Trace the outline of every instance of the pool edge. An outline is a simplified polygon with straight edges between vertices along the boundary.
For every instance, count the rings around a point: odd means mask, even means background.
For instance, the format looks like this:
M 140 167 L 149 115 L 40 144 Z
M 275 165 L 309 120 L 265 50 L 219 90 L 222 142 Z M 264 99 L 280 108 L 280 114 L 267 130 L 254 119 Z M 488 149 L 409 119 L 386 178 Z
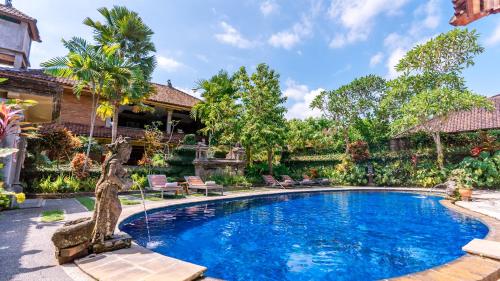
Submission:
M 421 280 L 492 280 L 497 281 L 500 277 L 500 261 L 496 261 L 491 259 L 466 254 L 466 255 L 444 264 L 426 270 L 388 279 L 392 281 Z M 186 198 L 148 204 L 147 212 L 152 212 L 167 207 L 180 207 L 188 205 L 237 199 L 245 199 L 273 195 L 300 193 L 323 192 L 354 191 L 409 192 L 420 192 L 431 193 L 438 196 L 444 194 L 444 190 L 431 190 L 424 188 L 386 187 L 316 187 L 314 188 L 286 189 L 281 189 L 230 194 L 223 196 Z M 482 214 L 457 206 L 450 201 L 444 199 L 439 202 L 447 208 L 451 210 L 474 218 L 479 220 L 488 227 L 488 233 L 485 240 L 500 241 L 500 221 Z M 123 222 L 140 213 L 143 212 L 142 206 L 135 206 L 124 209 L 117 224 L 117 232 Z

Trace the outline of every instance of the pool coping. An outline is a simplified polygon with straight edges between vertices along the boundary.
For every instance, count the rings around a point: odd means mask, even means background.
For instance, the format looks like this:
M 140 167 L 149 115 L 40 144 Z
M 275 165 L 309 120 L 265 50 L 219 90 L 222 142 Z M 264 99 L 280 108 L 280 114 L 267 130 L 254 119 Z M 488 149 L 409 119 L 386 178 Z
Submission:
M 302 188 L 290 189 L 277 189 L 230 193 L 223 196 L 199 197 L 194 197 L 153 202 L 148 202 L 146 208 L 148 213 L 168 207 L 183 207 L 181 206 L 237 199 L 243 199 L 274 195 L 317 192 L 350 191 L 412 192 L 421 193 L 426 193 L 436 195 L 444 195 L 444 190 L 430 190 L 426 188 L 386 187 L 314 187 Z M 399 281 L 414 280 L 496 280 L 500 277 L 500 261 L 496 261 L 491 259 L 465 254 L 465 255 L 450 262 L 427 270 L 385 280 Z M 441 200 L 440 202 L 447 208 L 462 214 L 473 217 L 481 221 L 488 227 L 489 231 L 485 239 L 487 240 L 500 241 L 500 221 L 482 214 L 477 213 L 455 205 L 450 200 Z M 142 205 L 138 205 L 124 208 L 117 224 L 117 232 L 122 223 L 136 215 L 144 212 Z M 202 277 L 203 273 L 197 277 Z

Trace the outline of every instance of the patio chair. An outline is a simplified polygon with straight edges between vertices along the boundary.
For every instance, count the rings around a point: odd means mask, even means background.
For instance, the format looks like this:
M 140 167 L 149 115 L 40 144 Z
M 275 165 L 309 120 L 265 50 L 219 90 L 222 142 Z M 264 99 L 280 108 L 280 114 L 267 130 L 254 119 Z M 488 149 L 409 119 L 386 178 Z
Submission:
M 300 185 L 304 185 L 308 186 L 317 185 L 318 183 L 318 182 L 312 179 L 308 176 L 307 175 L 303 175 L 303 179 L 299 181 L 299 182 Z
M 277 181 L 273 176 L 269 175 L 262 175 L 263 178 L 266 184 L 266 185 L 274 187 L 280 186 L 279 187 L 286 189 L 286 187 L 290 187 L 294 184 L 293 183 L 285 180 L 286 181 L 281 182 Z
M 203 182 L 201 178 L 197 176 L 186 176 L 184 177 L 188 185 L 188 189 L 192 189 L 197 191 L 200 190 L 205 190 L 205 195 L 208 196 L 208 191 L 211 190 L 220 190 L 222 196 L 223 194 L 223 186 L 210 181 L 204 182 Z
M 180 194 L 179 193 L 179 191 L 182 192 L 182 189 L 178 182 L 169 182 L 167 181 L 167 177 L 164 175 L 147 175 L 149 186 L 145 189 L 150 190 L 157 191 L 161 191 L 161 197 L 163 200 L 164 194 L 165 193 L 172 193 L 173 191 L 174 195 Z
M 288 175 L 282 175 L 282 178 L 284 182 L 289 182 L 293 184 L 294 185 L 298 185 L 299 183 L 299 182 L 295 180 Z

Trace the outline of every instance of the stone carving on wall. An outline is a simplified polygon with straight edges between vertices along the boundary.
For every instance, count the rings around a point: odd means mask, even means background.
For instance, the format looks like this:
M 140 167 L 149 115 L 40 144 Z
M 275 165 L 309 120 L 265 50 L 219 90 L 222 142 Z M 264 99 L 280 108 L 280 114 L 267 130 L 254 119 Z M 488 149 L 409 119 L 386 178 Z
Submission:
M 72 261 L 76 258 L 85 256 L 92 252 L 96 253 L 114 250 L 131 246 L 131 238 L 126 234 L 113 235 L 122 209 L 118 196 L 118 191 L 129 189 L 132 183 L 127 177 L 127 171 L 123 166 L 129 159 L 132 148 L 128 138 L 119 137 L 115 142 L 107 146 L 110 151 L 102 165 L 101 176 L 97 183 L 95 194 L 96 199 L 95 202 L 94 215 L 90 218 L 84 218 L 68 222 L 54 233 L 52 240 L 56 249 L 56 257 L 60 264 Z
M 246 154 L 244 148 L 242 148 L 240 144 L 236 144 L 226 155 L 225 159 L 221 159 L 213 158 L 209 157 L 209 147 L 203 143 L 199 143 L 196 148 L 196 156 L 193 164 L 195 167 L 195 175 L 205 179 L 212 175 L 217 174 L 243 175 L 246 164 L 245 155 Z

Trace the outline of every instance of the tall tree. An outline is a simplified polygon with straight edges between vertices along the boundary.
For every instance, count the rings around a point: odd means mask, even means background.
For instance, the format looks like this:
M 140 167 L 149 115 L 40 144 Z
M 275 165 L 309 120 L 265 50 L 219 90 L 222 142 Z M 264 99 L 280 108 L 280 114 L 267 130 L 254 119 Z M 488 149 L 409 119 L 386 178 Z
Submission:
M 381 94 L 384 92 L 386 83 L 383 78 L 373 75 L 368 75 L 354 80 L 348 84 L 342 86 L 336 90 L 324 91 L 314 99 L 310 106 L 312 108 L 316 108 L 321 110 L 324 117 L 332 121 L 334 129 L 341 132 L 345 143 L 345 153 L 348 154 L 349 132 L 354 125 L 356 121 L 374 111 Z
M 89 141 L 87 146 L 86 157 L 83 169 L 85 171 L 87 167 L 93 136 L 98 106 L 105 91 L 116 78 L 120 76 L 130 77 L 130 71 L 127 65 L 115 56 L 118 49 L 118 45 L 109 46 L 105 45 L 99 47 L 90 44 L 82 38 L 74 37 L 70 40 L 62 40 L 64 46 L 68 49 L 69 53 L 64 57 L 57 57 L 41 64 L 45 72 L 51 75 L 70 79 L 75 81 L 73 91 L 79 98 L 83 90 L 89 90 L 92 97 L 92 107 L 90 119 Z
M 406 54 L 396 66 L 396 70 L 403 73 L 402 76 L 389 83 L 389 91 L 382 104 L 391 114 L 394 121 L 391 125 L 392 133 L 401 133 L 412 128 L 427 132 L 434 140 L 436 147 L 438 165 L 441 169 L 444 164 L 444 155 L 441 140 L 442 127 L 451 112 L 462 110 L 468 110 L 475 107 L 491 108 L 491 104 L 486 98 L 468 91 L 461 73 L 465 68 L 474 65 L 474 57 L 485 50 L 478 43 L 478 36 L 476 32 L 465 29 L 454 29 L 446 33 L 443 33 L 421 45 L 417 45 Z
M 115 5 L 112 9 L 104 8 L 97 9 L 104 18 L 104 22 L 95 21 L 89 18 L 84 19 L 84 23 L 94 29 L 95 39 L 101 46 L 118 44 L 120 46 L 116 55 L 132 66 L 132 78 L 129 80 L 122 80 L 116 79 L 114 87 L 110 88 L 108 95 L 113 111 L 112 142 L 116 139 L 117 135 L 119 108 L 121 104 L 128 103 L 140 102 L 146 97 L 154 91 L 153 86 L 150 84 L 151 76 L 156 65 L 154 54 L 156 50 L 151 38 L 154 33 L 143 21 L 137 13 L 129 10 L 125 7 Z
M 225 144 L 237 142 L 239 138 L 238 134 L 241 116 L 242 105 L 238 102 L 238 94 L 237 89 L 234 84 L 234 78 L 229 75 L 226 71 L 221 70 L 220 72 L 207 80 L 202 80 L 197 83 L 196 89 L 202 91 L 201 95 L 204 101 L 198 103 L 192 108 L 191 115 L 194 119 L 199 119 L 205 126 L 201 131 L 203 134 L 208 135 L 209 145 L 216 143 L 220 143 Z
M 266 151 L 269 171 L 272 175 L 273 170 L 274 152 L 283 146 L 286 138 L 286 122 L 284 116 L 286 109 L 284 105 L 286 98 L 282 94 L 279 83 L 279 74 L 274 71 L 265 64 L 259 64 L 253 74 L 249 76 L 243 66 L 236 74 L 236 82 L 242 98 L 242 104 L 244 109 L 242 117 L 243 125 L 241 129 L 240 135 L 242 143 L 245 147 L 249 156 L 249 161 L 252 162 L 252 151 L 261 149 Z

